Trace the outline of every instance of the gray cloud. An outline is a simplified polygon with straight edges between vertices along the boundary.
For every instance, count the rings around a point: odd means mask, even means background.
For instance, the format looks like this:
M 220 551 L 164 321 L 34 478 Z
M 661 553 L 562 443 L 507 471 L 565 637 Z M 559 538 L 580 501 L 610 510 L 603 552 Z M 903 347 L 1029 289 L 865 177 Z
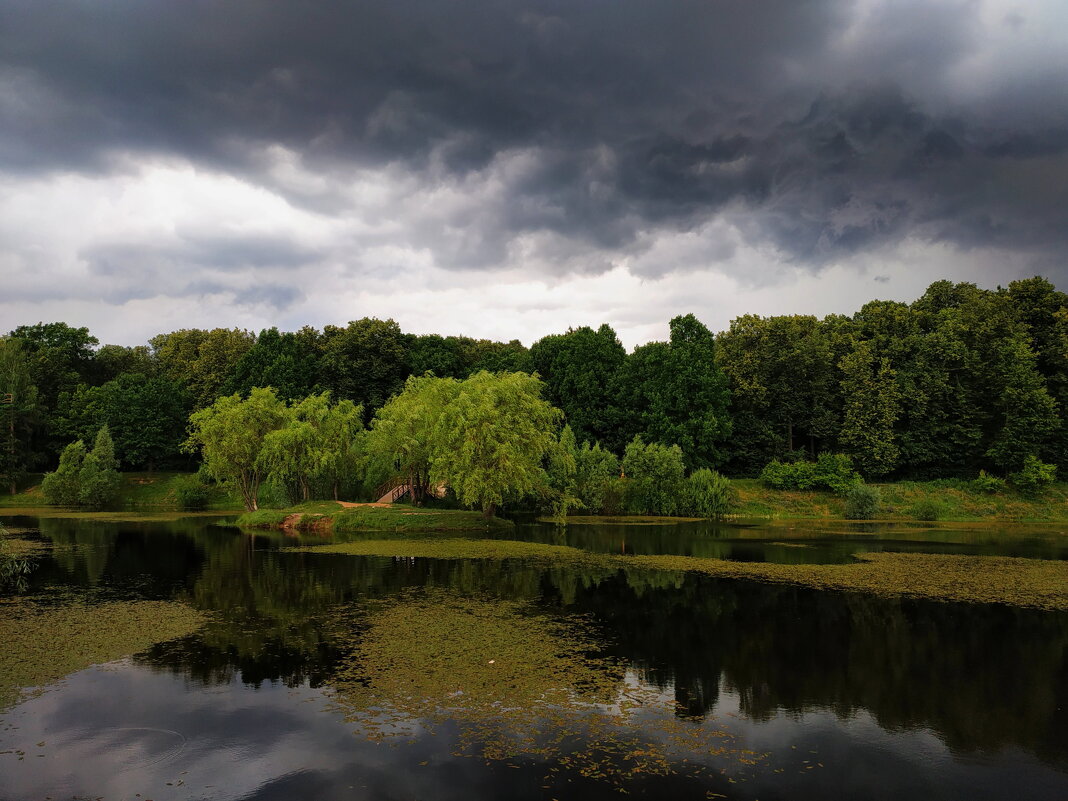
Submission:
M 544 235 L 540 257 L 576 270 L 576 253 L 592 271 L 607 269 L 604 254 L 636 252 L 642 230 L 689 231 L 720 217 L 732 220 L 753 243 L 771 244 L 793 263 L 815 267 L 912 236 L 961 248 L 1000 248 L 1028 252 L 1045 264 L 1068 245 L 1068 100 L 1062 75 L 1039 56 L 1006 61 L 995 85 L 973 63 L 984 55 L 980 4 L 953 0 L 855 3 L 833 0 L 498 2 L 441 3 L 437 0 L 308 4 L 251 0 L 175 3 L 114 2 L 101 6 L 14 0 L 0 8 L 0 167 L 11 173 L 118 171 L 129 155 L 177 156 L 272 187 L 298 205 L 329 216 L 347 213 L 339 182 L 349 169 L 399 167 L 426 189 L 491 173 L 515 153 L 528 154 L 525 169 L 500 177 L 504 189 L 486 207 L 465 208 L 416 232 L 416 244 L 431 247 L 443 267 L 488 268 L 504 262 L 519 236 Z M 150 265 L 190 264 L 227 271 L 260 267 L 296 268 L 323 256 L 287 242 L 203 234 L 147 255 L 131 244 L 98 245 L 83 255 L 95 273 L 132 276 Z M 279 185 L 260 156 L 272 144 L 298 154 L 304 169 L 329 179 L 329 191 Z M 1032 20 L 1006 9 L 997 25 L 1022 35 Z

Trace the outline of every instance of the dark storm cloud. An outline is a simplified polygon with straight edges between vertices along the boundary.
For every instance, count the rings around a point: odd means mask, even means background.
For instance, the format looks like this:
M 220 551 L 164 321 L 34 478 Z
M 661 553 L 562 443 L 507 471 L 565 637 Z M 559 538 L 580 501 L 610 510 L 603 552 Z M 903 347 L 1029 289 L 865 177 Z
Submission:
M 499 206 L 470 223 L 481 230 L 442 264 L 493 265 L 517 234 L 548 231 L 593 249 L 625 250 L 644 227 L 690 230 L 718 215 L 729 215 L 755 240 L 770 242 L 799 263 L 816 264 L 912 235 L 965 247 L 1005 246 L 1047 256 L 1068 244 L 1068 104 L 1063 81 L 1007 69 L 998 87 L 973 86 L 967 99 L 948 105 L 950 73 L 959 84 L 963 62 L 981 46 L 975 2 L 884 2 L 858 24 L 852 3 L 830 0 L 499 2 L 282 3 L 259 0 L 164 2 L 49 3 L 8 1 L 0 11 L 0 166 L 11 172 L 113 171 L 129 153 L 173 154 L 270 184 L 258 152 L 276 143 L 300 155 L 305 168 L 329 177 L 354 166 L 401 165 L 428 183 L 460 180 L 518 152 L 533 153 L 533 164 L 509 180 Z M 221 240 L 188 247 L 184 256 L 225 268 L 262 262 L 254 247 Z M 126 269 L 123 254 L 90 253 L 95 270 Z M 329 212 L 334 201 L 290 194 L 290 201 Z M 275 264 L 304 262 L 283 249 Z M 1029 20 L 1015 13 L 1010 26 L 1024 28 Z

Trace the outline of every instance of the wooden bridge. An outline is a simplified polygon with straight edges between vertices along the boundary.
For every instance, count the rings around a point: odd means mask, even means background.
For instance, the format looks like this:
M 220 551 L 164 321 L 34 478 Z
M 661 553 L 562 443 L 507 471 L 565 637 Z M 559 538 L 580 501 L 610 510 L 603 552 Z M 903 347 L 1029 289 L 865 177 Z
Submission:
M 376 503 L 392 503 L 400 500 L 406 496 L 410 496 L 413 489 L 408 476 L 399 476 L 381 484 L 375 491 Z M 446 488 L 442 482 L 427 488 L 428 493 L 438 498 L 444 497 Z

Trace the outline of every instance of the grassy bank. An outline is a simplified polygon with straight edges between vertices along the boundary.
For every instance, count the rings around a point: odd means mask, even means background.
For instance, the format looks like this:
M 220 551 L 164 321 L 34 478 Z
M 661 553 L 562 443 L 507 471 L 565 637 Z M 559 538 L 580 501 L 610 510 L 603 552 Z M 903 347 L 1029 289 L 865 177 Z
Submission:
M 117 500 L 113 506 L 117 509 L 149 509 L 172 510 L 178 509 L 177 489 L 180 483 L 195 475 L 191 473 L 168 471 L 122 473 L 122 482 Z M 22 509 L 48 506 L 40 488 L 43 474 L 34 474 L 28 477 L 19 492 L 13 495 L 6 493 L 0 495 L 0 509 L 14 507 Z M 214 486 L 209 489 L 208 510 L 227 511 L 236 511 L 242 508 L 241 500 L 223 488 Z
M 962 522 L 992 521 L 1037 522 L 1068 522 L 1068 483 L 1059 482 L 1038 497 L 1028 497 L 1009 488 L 994 495 L 973 490 L 966 481 L 938 480 L 924 482 L 905 481 L 871 485 L 878 488 L 882 497 L 882 508 L 877 518 L 885 520 L 938 520 Z M 731 482 L 737 501 L 732 513 L 738 517 L 777 519 L 792 519 L 844 518 L 845 503 L 842 497 L 830 492 L 813 490 L 791 491 L 770 489 L 756 479 L 736 479 Z
M 1068 610 L 1068 562 L 1001 557 L 906 553 L 872 553 L 860 555 L 850 564 L 787 564 L 740 562 L 707 558 L 665 555 L 623 556 L 591 553 L 576 548 L 508 540 L 436 539 L 372 540 L 311 546 L 295 549 L 313 553 L 333 553 L 366 556 L 419 557 L 442 559 L 515 559 L 610 573 L 620 570 L 654 570 L 699 573 L 719 578 L 752 580 L 809 587 L 817 589 L 866 593 L 886 597 L 907 597 L 976 603 L 996 603 L 1030 608 Z
M 507 529 L 513 527 L 512 522 L 498 518 L 485 519 L 480 512 L 448 509 L 429 509 L 400 504 L 386 506 L 368 505 L 344 507 L 334 501 L 313 501 L 284 509 L 264 509 L 241 515 L 236 522 L 239 526 L 261 528 L 327 529 L 337 532 L 379 531 L 404 532 L 443 531 L 479 531 Z

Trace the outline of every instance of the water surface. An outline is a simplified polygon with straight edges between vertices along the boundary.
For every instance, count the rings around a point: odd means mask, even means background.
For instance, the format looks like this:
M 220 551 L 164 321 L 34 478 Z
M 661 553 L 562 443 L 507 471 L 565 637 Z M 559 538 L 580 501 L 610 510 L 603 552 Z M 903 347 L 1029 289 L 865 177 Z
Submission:
M 284 546 L 318 538 L 247 534 L 203 519 L 121 524 L 80 520 L 7 518 L 57 547 L 39 559 L 27 592 L 33 603 L 109 603 L 126 600 L 178 600 L 210 615 L 202 630 L 107 664 L 85 668 L 0 715 L 0 799 L 70 798 L 237 799 L 619 798 L 619 789 L 652 798 L 820 799 L 832 798 L 1061 799 L 1068 797 L 1068 614 L 1001 607 L 885 599 L 668 572 L 537 566 L 520 562 L 359 557 L 286 551 Z M 1056 530 L 890 526 L 570 526 L 520 525 L 516 538 L 618 553 L 663 553 L 788 562 L 840 561 L 862 550 L 919 550 L 1064 559 L 1066 538 Z M 530 699 L 567 685 L 578 705 L 536 706 Z M 529 672 L 510 673 L 529 642 L 552 654 L 530 661 Z M 454 710 L 435 716 L 411 699 L 410 686 Z M 486 676 L 483 683 L 451 682 L 441 666 Z M 616 712 L 629 696 L 643 703 L 623 721 Z M 485 701 L 498 691 L 513 706 L 499 711 Z

